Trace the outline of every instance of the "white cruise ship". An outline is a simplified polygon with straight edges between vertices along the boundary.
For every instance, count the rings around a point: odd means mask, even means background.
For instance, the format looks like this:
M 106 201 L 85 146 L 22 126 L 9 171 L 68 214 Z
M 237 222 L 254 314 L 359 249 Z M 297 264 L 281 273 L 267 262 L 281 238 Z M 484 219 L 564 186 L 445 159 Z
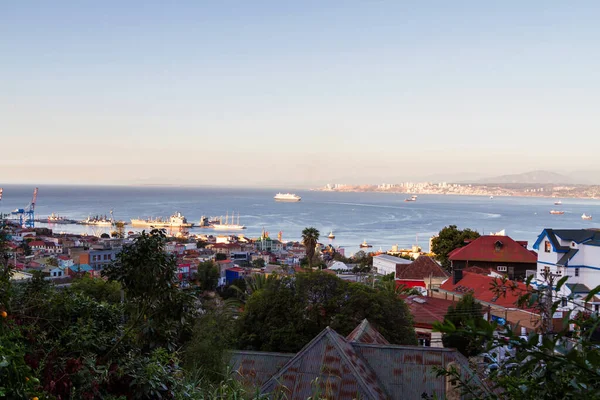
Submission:
M 301 200 L 301 197 L 295 194 L 288 193 L 282 194 L 284 193 L 278 193 L 278 194 L 274 196 L 275 201 L 297 202 Z

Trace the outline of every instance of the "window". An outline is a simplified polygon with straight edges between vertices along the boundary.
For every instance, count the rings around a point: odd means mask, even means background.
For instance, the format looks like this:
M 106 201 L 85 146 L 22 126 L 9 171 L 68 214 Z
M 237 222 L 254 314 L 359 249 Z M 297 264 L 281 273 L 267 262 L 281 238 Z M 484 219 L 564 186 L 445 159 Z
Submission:
M 574 273 L 575 277 L 579 277 L 579 272 L 580 272 L 578 267 L 576 267 L 574 271 Z
M 563 297 L 561 300 L 561 306 L 563 307 L 567 307 L 567 298 Z
M 544 266 L 543 269 L 543 273 L 547 275 L 550 274 L 550 267 L 548 266 Z
M 594 306 L 594 310 L 597 314 L 600 310 L 600 305 L 596 304 Z
M 551 245 L 552 244 L 548 241 L 545 241 L 544 245 L 545 247 L 545 251 L 546 253 L 550 253 L 552 248 Z
M 507 271 L 507 267 L 505 266 L 497 266 L 497 271 L 501 272 L 505 272 Z

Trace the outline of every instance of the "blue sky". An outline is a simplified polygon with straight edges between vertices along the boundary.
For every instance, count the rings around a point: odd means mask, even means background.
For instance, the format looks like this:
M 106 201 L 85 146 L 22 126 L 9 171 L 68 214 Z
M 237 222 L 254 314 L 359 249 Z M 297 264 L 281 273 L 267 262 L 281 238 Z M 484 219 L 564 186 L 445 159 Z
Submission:
M 600 2 L 518 1 L 491 2 L 471 1 L 238 1 L 110 1 L 2 2 L 0 10 L 0 140 L 12 145 L 0 155 L 0 182 L 180 183 L 238 185 L 310 185 L 329 181 L 356 182 L 395 182 L 412 178 L 492 175 L 546 168 L 560 172 L 598 169 L 600 84 Z

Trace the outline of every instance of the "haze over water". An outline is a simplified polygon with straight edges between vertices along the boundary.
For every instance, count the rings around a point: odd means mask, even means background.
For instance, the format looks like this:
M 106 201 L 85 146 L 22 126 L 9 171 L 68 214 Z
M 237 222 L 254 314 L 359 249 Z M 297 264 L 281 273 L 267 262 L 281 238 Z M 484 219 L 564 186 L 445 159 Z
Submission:
M 358 251 L 360 242 L 366 239 L 373 246 L 373 250 L 389 249 L 394 243 L 406 248 L 418 242 L 427 252 L 429 238 L 446 225 L 455 224 L 462 228 L 472 228 L 484 233 L 495 232 L 505 229 L 508 235 L 517 240 L 528 240 L 531 246 L 543 228 L 569 228 L 600 227 L 600 200 L 562 199 L 562 206 L 554 206 L 555 199 L 543 198 L 464 196 L 419 195 L 417 202 L 404 203 L 405 195 L 381 193 L 348 193 L 305 191 L 296 191 L 303 199 L 297 203 L 283 203 L 272 200 L 276 191 L 261 189 L 192 188 L 166 187 L 114 187 L 40 186 L 35 218 L 45 218 L 53 212 L 70 219 L 83 220 L 89 215 L 108 214 L 113 208 L 115 219 L 127 221 L 139 217 L 167 217 L 177 211 L 183 213 L 189 221 L 197 224 L 202 216 L 222 216 L 240 213 L 240 224 L 247 226 L 247 230 L 231 232 L 257 238 L 264 227 L 274 239 L 281 230 L 284 241 L 299 240 L 303 228 L 313 226 L 320 230 L 323 243 L 329 243 L 328 234 L 333 229 L 336 238 L 332 243 L 346 248 L 348 254 Z M 4 196 L 0 204 L 0 212 L 6 213 L 26 206 L 31 200 L 33 186 L 4 186 Z M 37 223 L 37 227 L 50 227 L 56 232 L 99 234 L 111 229 L 79 225 L 52 225 Z M 220 234 L 225 232 L 208 229 L 192 228 L 191 233 Z M 581 216 L 584 212 L 595 217 L 597 221 L 582 221 Z M 551 209 L 565 210 L 565 215 L 549 215 Z M 142 229 L 127 226 L 125 231 L 138 231 Z

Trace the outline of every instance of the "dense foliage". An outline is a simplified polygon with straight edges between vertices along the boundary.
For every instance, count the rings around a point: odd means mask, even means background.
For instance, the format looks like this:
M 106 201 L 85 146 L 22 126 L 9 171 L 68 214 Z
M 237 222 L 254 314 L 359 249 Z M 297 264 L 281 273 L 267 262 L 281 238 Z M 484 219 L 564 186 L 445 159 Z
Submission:
M 295 352 L 299 350 L 328 325 L 342 335 L 347 335 L 365 318 L 375 325 L 380 332 L 392 343 L 401 344 L 416 344 L 416 339 L 410 314 L 404 302 L 393 292 L 375 290 L 362 284 L 346 282 L 330 274 L 317 271 L 298 274 L 292 277 L 272 278 L 267 279 L 259 290 L 255 290 L 247 300 L 239 322 L 239 348 L 270 351 Z
M 445 321 L 451 324 L 459 330 L 469 326 L 474 329 L 478 329 L 482 327 L 484 322 L 483 315 L 483 308 L 481 304 L 475 300 L 471 293 L 467 293 L 454 305 L 450 306 L 445 317 Z M 455 332 L 442 335 L 442 340 L 445 347 L 455 348 L 468 357 L 481 353 L 483 347 L 482 343 L 474 338 Z
M 435 258 L 439 261 L 443 268 L 450 269 L 451 264 L 448 258 L 449 253 L 458 248 L 466 245 L 465 240 L 474 239 L 478 238 L 481 234 L 468 228 L 463 230 L 459 230 L 456 225 L 450 225 L 441 229 L 437 236 L 432 239 L 432 246 L 431 251 L 435 254 Z

